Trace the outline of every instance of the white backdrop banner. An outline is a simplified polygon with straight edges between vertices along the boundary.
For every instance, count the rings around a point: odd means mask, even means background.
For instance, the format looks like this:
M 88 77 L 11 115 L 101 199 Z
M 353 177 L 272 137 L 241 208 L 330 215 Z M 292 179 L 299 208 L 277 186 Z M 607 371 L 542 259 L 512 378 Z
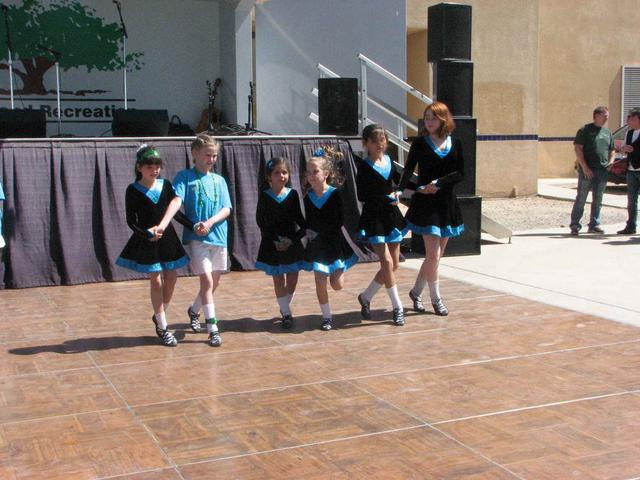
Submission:
M 8 0 L 0 24 L 0 108 L 10 108 L 7 37 L 5 18 L 8 22 L 13 52 L 15 108 L 44 110 L 47 116 L 49 136 L 58 134 L 57 116 L 55 60 L 59 58 L 62 126 L 61 134 L 80 136 L 110 136 L 113 110 L 124 106 L 123 70 L 123 39 L 116 2 L 109 0 Z M 219 76 L 220 55 L 219 34 L 219 4 L 217 0 L 121 0 L 122 14 L 128 35 L 126 42 L 127 60 L 127 87 L 128 107 L 138 109 L 167 109 L 170 117 L 175 114 L 194 128 L 207 104 L 207 81 Z

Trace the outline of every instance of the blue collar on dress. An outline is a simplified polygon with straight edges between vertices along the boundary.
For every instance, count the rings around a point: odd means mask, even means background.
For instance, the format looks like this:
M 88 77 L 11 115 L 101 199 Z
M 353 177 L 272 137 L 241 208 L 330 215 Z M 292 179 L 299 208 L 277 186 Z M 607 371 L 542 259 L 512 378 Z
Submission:
M 272 198 L 278 203 L 282 203 L 288 196 L 292 190 L 292 189 L 288 187 L 284 187 L 283 191 L 281 194 L 276 196 L 273 191 L 269 188 L 265 190 L 263 191 Z
M 332 186 L 328 186 L 328 189 L 319 197 L 312 189 L 307 194 L 310 200 L 316 208 L 320 210 L 336 189 L 336 188 Z
M 427 135 L 424 137 L 426 142 L 429 146 L 439 157 L 443 158 L 449 154 L 451 150 L 452 144 L 451 136 L 447 136 L 444 143 L 444 149 L 437 148 L 434 143 L 430 136 Z
M 141 192 L 155 204 L 158 203 L 162 192 L 164 183 L 164 179 L 158 178 L 153 186 L 149 189 L 148 189 L 138 181 L 133 183 L 134 188 Z
M 383 158 L 385 162 L 382 166 L 378 165 L 374 162 L 367 158 L 366 157 L 366 162 L 379 174 L 386 180 L 388 179 L 391 173 L 391 166 L 392 162 L 388 155 L 384 155 Z

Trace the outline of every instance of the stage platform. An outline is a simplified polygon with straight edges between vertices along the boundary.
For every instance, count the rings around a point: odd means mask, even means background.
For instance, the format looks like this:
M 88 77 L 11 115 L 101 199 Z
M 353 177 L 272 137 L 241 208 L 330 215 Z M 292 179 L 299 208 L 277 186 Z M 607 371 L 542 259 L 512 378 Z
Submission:
M 20 288 L 51 285 L 71 285 L 94 282 L 129 280 L 144 276 L 116 266 L 114 262 L 131 234 L 125 220 L 125 189 L 135 180 L 134 167 L 136 150 L 142 142 L 155 145 L 165 162 L 162 175 L 171 180 L 179 170 L 191 167 L 190 146 L 193 137 L 157 138 L 92 138 L 0 140 L 0 176 L 5 192 L 3 231 L 7 246 L 0 255 L 0 288 Z M 259 190 L 264 187 L 264 165 L 269 158 L 283 156 L 291 162 L 291 185 L 301 192 L 306 161 L 318 147 L 329 145 L 345 155 L 341 163 L 346 180 L 342 190 L 346 230 L 355 238 L 359 214 L 355 182 L 356 161 L 348 139 L 331 136 L 243 136 L 217 138 L 221 145 L 215 171 L 223 175 L 227 182 L 233 207 L 229 222 L 229 250 L 232 267 L 239 270 L 253 270 L 260 241 L 260 233 L 254 218 Z M 364 245 L 359 253 L 364 261 L 372 257 Z M 183 228 L 174 222 L 179 234 Z M 181 274 L 190 274 L 190 269 L 184 269 Z
M 206 334 L 192 334 L 184 314 L 197 289 L 197 278 L 180 278 L 168 320 L 181 342 L 175 349 L 160 346 L 153 332 L 146 280 L 1 291 L 0 296 L 0 479 L 62 479 L 191 480 L 202 479 L 444 479 L 451 480 L 632 479 L 640 476 L 640 329 L 443 278 L 441 288 L 452 313 L 446 318 L 408 313 L 406 327 L 394 327 L 390 321 L 390 303 L 383 291 L 374 298 L 372 321 L 361 321 L 356 296 L 375 273 L 376 264 L 359 264 L 347 273 L 344 291 L 331 294 L 336 329 L 321 332 L 312 275 L 302 274 L 293 307 L 297 320 L 294 331 L 281 331 L 270 279 L 260 272 L 233 272 L 223 277 L 216 299 L 224 344 L 218 350 L 206 345 Z M 403 301 L 416 273 L 402 266 L 398 272 Z

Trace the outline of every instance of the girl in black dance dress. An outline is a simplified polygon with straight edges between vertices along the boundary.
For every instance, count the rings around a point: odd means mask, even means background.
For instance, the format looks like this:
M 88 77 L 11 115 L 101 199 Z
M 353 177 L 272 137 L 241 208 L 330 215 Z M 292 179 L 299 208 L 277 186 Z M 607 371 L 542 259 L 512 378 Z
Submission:
M 327 279 L 334 290 L 342 290 L 344 282 L 344 272 L 359 260 L 342 233 L 343 211 L 341 193 L 336 187 L 341 185 L 342 179 L 338 173 L 334 161 L 341 154 L 335 153 L 329 148 L 319 148 L 306 164 L 306 179 L 309 189 L 304 199 L 307 228 L 306 233 L 309 240 L 305 252 L 307 269 L 314 272 L 317 296 L 322 314 L 322 330 L 330 330 L 332 318 L 328 294 Z
M 463 177 L 463 156 L 460 141 L 450 136 L 455 127 L 452 116 L 446 105 L 440 102 L 434 102 L 425 109 L 424 116 L 425 133 L 412 143 L 400 186 L 401 190 L 406 187 L 417 164 L 418 167 L 418 185 L 405 218 L 413 234 L 421 235 L 424 241 L 426 254 L 415 283 L 409 294 L 415 310 L 419 312 L 425 311 L 421 296 L 424 286 L 428 285 L 432 304 L 435 314 L 442 316 L 448 315 L 448 310 L 440 296 L 438 273 L 439 262 L 445 250 L 449 238 L 460 235 L 464 229 L 462 215 L 453 188 Z
M 256 268 L 272 276 L 276 297 L 282 317 L 282 329 L 290 329 L 294 326 L 290 305 L 297 285 L 299 271 L 305 268 L 303 247 L 301 240 L 305 233 L 306 223 L 302 213 L 298 193 L 288 186 L 290 167 L 286 159 L 277 157 L 267 161 L 265 168 L 265 177 L 270 187 L 260 193 L 257 207 L 256 220 L 261 232 L 262 236 L 256 263 Z
M 388 141 L 384 127 L 373 124 L 364 128 L 362 136 L 363 145 L 368 155 L 359 167 L 356 179 L 358 199 L 363 203 L 359 226 L 360 236 L 370 242 L 380 261 L 380 268 L 367 289 L 358 296 L 362 317 L 366 319 L 370 318 L 370 301 L 384 283 L 393 306 L 393 323 L 401 327 L 405 322 L 403 307 L 399 297 L 394 273 L 399 264 L 400 244 L 406 232 L 406 224 L 397 205 L 399 194 L 394 187 L 393 180 L 394 166 L 392 161 L 385 153 Z
M 188 264 L 189 260 L 171 224 L 164 231 L 158 227 L 171 201 L 175 196 L 172 184 L 167 180 L 159 177 L 163 162 L 157 150 L 150 146 L 142 145 L 136 155 L 135 171 L 136 181 L 127 187 L 125 198 L 127 224 L 134 232 L 116 261 L 117 265 L 140 272 L 149 274 L 152 306 L 155 312 L 152 318 L 158 336 L 166 346 L 176 346 L 177 341 L 172 333 L 168 331 L 165 311 L 172 297 L 177 277 L 176 269 Z M 193 229 L 193 224 L 179 212 L 175 218 L 188 228 Z

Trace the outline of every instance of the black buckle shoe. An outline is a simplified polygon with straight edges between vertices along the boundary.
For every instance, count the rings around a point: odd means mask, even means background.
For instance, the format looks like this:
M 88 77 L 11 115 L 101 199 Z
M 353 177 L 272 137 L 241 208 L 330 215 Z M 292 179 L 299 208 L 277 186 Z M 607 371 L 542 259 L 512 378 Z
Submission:
M 370 302 L 366 301 L 363 299 L 361 294 L 359 294 L 357 298 L 359 303 L 361 307 L 361 312 L 360 312 L 363 319 L 367 319 L 367 320 L 371 319 Z
M 411 289 L 409 292 L 409 298 L 412 300 L 413 304 L 413 310 L 420 313 L 424 313 L 426 310 L 422 301 L 422 300 L 421 296 L 416 296 Z
M 397 326 L 401 326 L 405 325 L 404 309 L 400 308 L 395 308 L 397 309 L 393 309 L 393 323 Z
M 155 326 L 155 330 L 157 335 L 162 341 L 165 346 L 177 346 L 178 343 L 177 340 L 171 332 L 166 329 L 164 330 L 158 327 L 157 322 L 154 315 L 152 315 L 152 320 Z
M 588 233 L 603 234 L 605 233 L 603 229 L 600 227 L 596 225 L 596 226 L 591 227 L 588 229 Z
M 293 317 L 290 315 L 283 315 L 282 318 L 282 329 L 289 330 L 293 327 Z
M 331 324 L 332 320 L 331 318 L 323 318 L 323 319 L 321 327 L 322 330 L 327 331 L 331 330 L 332 326 Z
M 439 299 L 434 303 L 432 303 L 433 308 L 436 315 L 441 316 L 447 316 L 449 313 L 448 309 L 441 299 Z
M 199 319 L 201 314 L 193 312 L 190 307 L 188 307 L 187 312 L 188 318 L 189 316 L 190 326 L 193 332 L 198 333 L 201 331 L 201 327 Z
M 625 227 L 625 228 L 617 232 L 617 234 L 622 235 L 629 235 L 636 234 L 636 230 L 635 228 Z

